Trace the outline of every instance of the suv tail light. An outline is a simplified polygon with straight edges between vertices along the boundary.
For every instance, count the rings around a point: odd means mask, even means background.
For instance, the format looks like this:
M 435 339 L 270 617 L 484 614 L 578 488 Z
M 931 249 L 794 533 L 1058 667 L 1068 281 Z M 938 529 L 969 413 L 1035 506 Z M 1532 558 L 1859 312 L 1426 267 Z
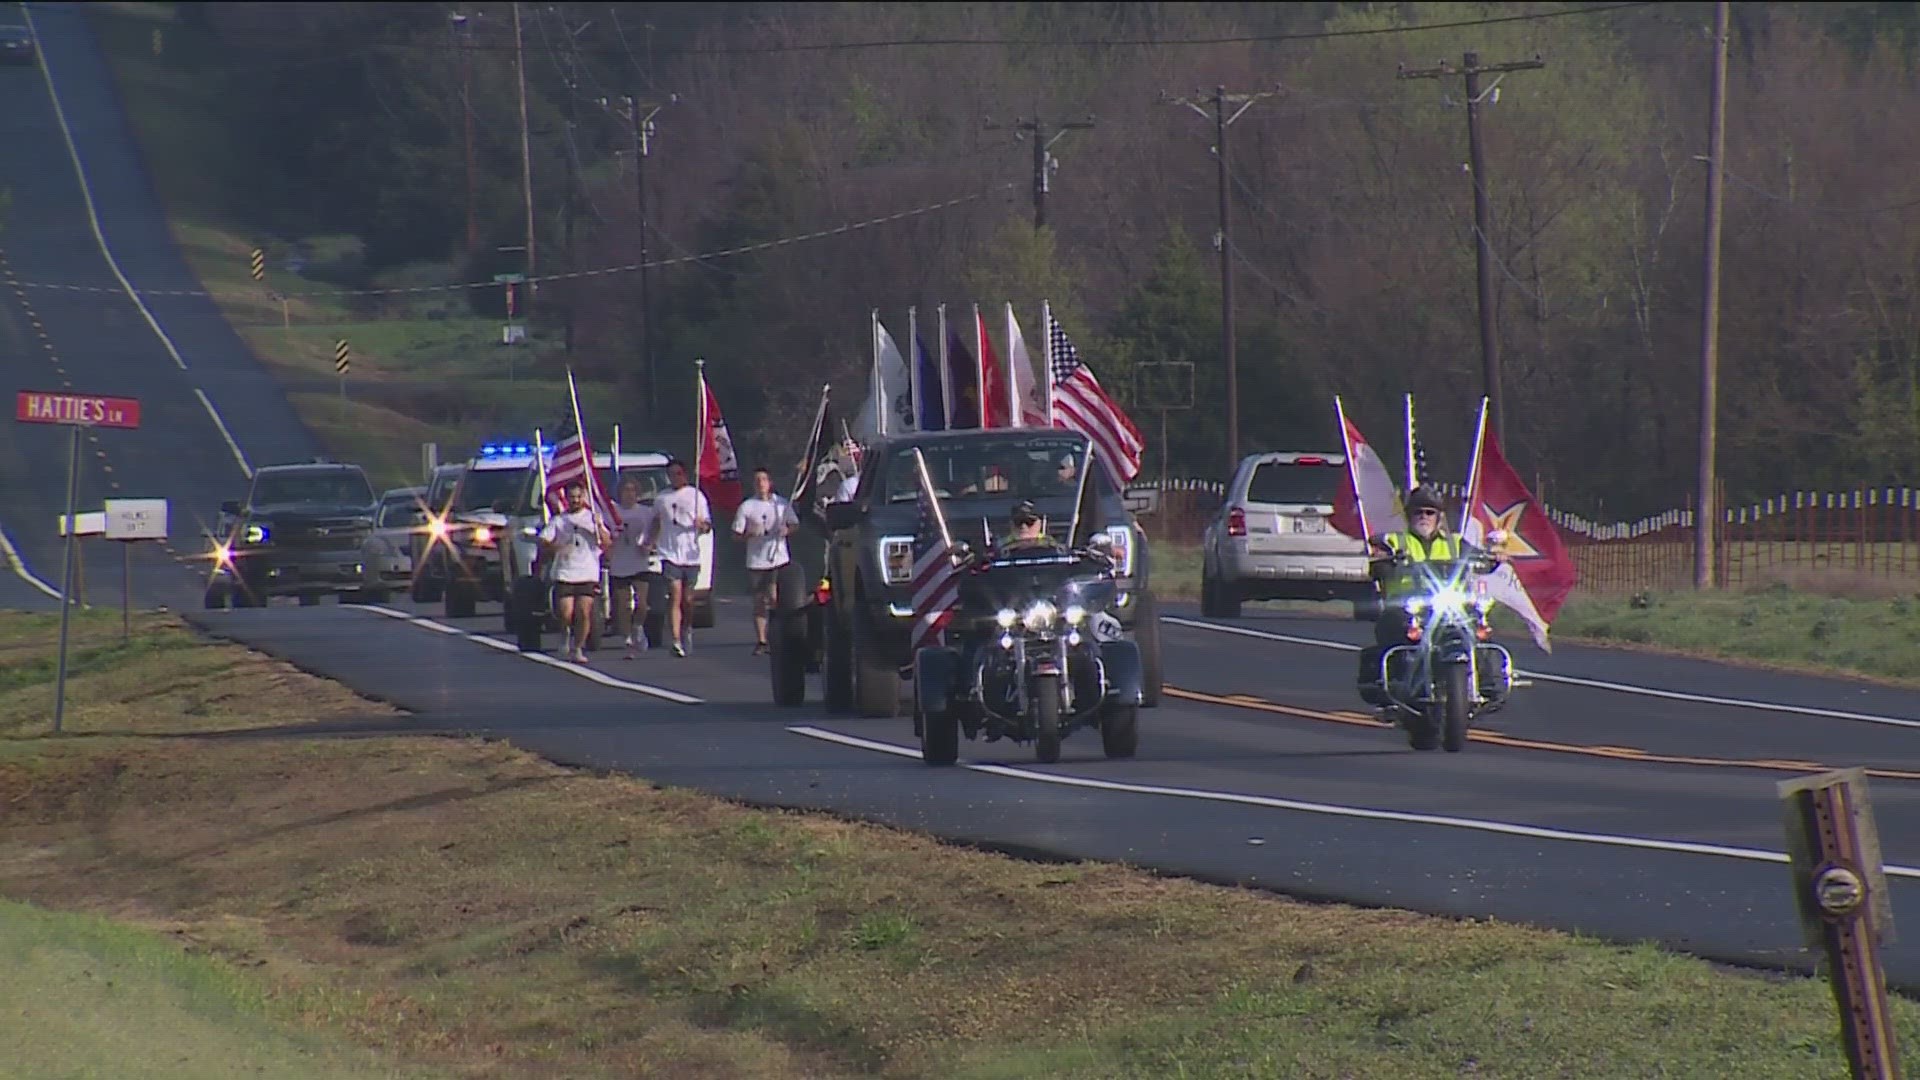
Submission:
M 1227 526 L 1228 535 L 1232 537 L 1245 537 L 1247 533 L 1246 517 L 1243 509 L 1239 507 L 1232 507 L 1229 512 Z

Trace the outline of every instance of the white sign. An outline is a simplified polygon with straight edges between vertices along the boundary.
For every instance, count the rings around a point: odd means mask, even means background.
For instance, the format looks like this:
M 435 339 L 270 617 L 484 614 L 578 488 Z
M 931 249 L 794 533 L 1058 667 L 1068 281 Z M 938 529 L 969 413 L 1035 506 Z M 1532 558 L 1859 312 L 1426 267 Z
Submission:
M 1158 509 L 1160 492 L 1157 488 L 1141 486 L 1127 489 L 1123 494 L 1123 503 L 1128 511 L 1138 516 L 1145 516 L 1153 513 Z
M 168 502 L 164 499 L 121 499 L 105 501 L 103 532 L 108 540 L 129 540 L 166 539 L 168 535 Z
M 103 512 L 74 514 L 74 535 L 78 536 L 99 535 L 105 532 L 106 528 L 105 520 L 106 516 Z M 69 533 L 67 515 L 61 515 L 57 518 L 59 535 L 64 537 Z

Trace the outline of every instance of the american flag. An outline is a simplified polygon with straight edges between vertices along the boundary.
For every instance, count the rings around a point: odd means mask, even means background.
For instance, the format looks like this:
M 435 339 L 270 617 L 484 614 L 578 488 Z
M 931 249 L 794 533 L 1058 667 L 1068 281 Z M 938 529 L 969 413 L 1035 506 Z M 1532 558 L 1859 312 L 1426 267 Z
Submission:
M 1081 360 L 1061 325 L 1048 313 L 1049 350 L 1051 362 L 1053 425 L 1085 434 L 1095 446 L 1098 459 L 1112 472 L 1118 485 L 1129 484 L 1140 471 L 1144 446 L 1140 433 L 1121 407 L 1106 394 L 1089 368 Z
M 565 512 L 565 489 L 570 483 L 584 479 L 588 482 L 590 505 L 600 520 L 611 530 L 619 529 L 622 520 L 613 502 L 608 498 L 598 473 L 590 467 L 591 450 L 582 433 L 577 432 L 553 447 L 553 457 L 547 472 L 546 498 L 549 505 L 555 512 Z
M 960 577 L 945 539 L 939 534 L 935 516 L 934 495 L 922 483 L 920 496 L 922 529 L 933 528 L 935 535 L 912 569 L 912 605 L 915 619 L 910 638 L 910 653 L 940 643 L 958 600 Z

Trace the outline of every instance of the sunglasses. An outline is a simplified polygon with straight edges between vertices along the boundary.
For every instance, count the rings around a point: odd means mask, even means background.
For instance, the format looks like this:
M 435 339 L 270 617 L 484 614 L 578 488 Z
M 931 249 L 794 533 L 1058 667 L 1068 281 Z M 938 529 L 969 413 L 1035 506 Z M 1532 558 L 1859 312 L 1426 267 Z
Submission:
M 1421 508 L 1415 511 L 1415 517 L 1440 517 L 1440 512 L 1436 510 Z

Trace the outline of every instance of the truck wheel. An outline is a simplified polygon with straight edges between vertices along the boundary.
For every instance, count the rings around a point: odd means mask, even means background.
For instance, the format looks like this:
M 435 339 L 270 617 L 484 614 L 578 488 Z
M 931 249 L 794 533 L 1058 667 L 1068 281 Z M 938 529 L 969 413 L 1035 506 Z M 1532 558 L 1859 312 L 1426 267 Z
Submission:
M 825 702 L 829 711 L 839 713 L 853 711 L 854 696 L 853 653 L 850 630 L 844 617 L 830 610 L 826 615 L 825 642 Z
M 1106 756 L 1111 759 L 1128 759 L 1135 756 L 1138 739 L 1138 707 L 1130 704 L 1111 704 L 1102 714 L 1100 726 L 1103 748 Z
M 692 616 L 692 624 L 694 628 L 699 629 L 711 628 L 715 625 L 715 607 L 711 592 L 701 595 L 697 595 L 694 602 Z
M 204 594 L 203 602 L 205 610 L 220 610 L 228 607 L 229 599 L 228 590 L 220 588 L 208 588 Z
M 523 615 L 514 620 L 514 633 L 517 648 L 522 652 L 540 652 L 543 647 L 543 637 L 541 621 L 538 617 Z
M 950 706 L 936 714 L 919 714 L 916 705 L 916 716 L 919 727 L 922 757 L 925 765 L 938 767 L 954 765 L 957 761 L 960 732 L 956 709 Z
M 797 707 L 805 704 L 806 684 L 806 634 L 803 613 L 795 612 L 775 615 L 769 634 L 769 655 L 774 703 L 784 707 Z
M 1162 657 L 1160 627 L 1157 600 L 1150 591 L 1138 595 L 1134 627 L 1136 643 L 1140 650 L 1142 670 L 1142 694 L 1141 707 L 1154 708 L 1160 704 L 1162 684 Z
M 307 593 L 301 593 L 298 597 L 298 604 L 302 607 L 317 606 L 320 602 L 321 598 L 321 594 Z
M 449 582 L 445 592 L 445 616 L 450 619 L 472 618 L 475 614 L 477 599 L 477 589 L 472 583 L 456 579 Z
M 859 715 L 871 718 L 891 718 L 898 715 L 901 682 L 897 666 L 887 663 L 885 658 L 877 655 L 878 649 L 863 622 L 856 615 L 853 666 L 854 695 Z

